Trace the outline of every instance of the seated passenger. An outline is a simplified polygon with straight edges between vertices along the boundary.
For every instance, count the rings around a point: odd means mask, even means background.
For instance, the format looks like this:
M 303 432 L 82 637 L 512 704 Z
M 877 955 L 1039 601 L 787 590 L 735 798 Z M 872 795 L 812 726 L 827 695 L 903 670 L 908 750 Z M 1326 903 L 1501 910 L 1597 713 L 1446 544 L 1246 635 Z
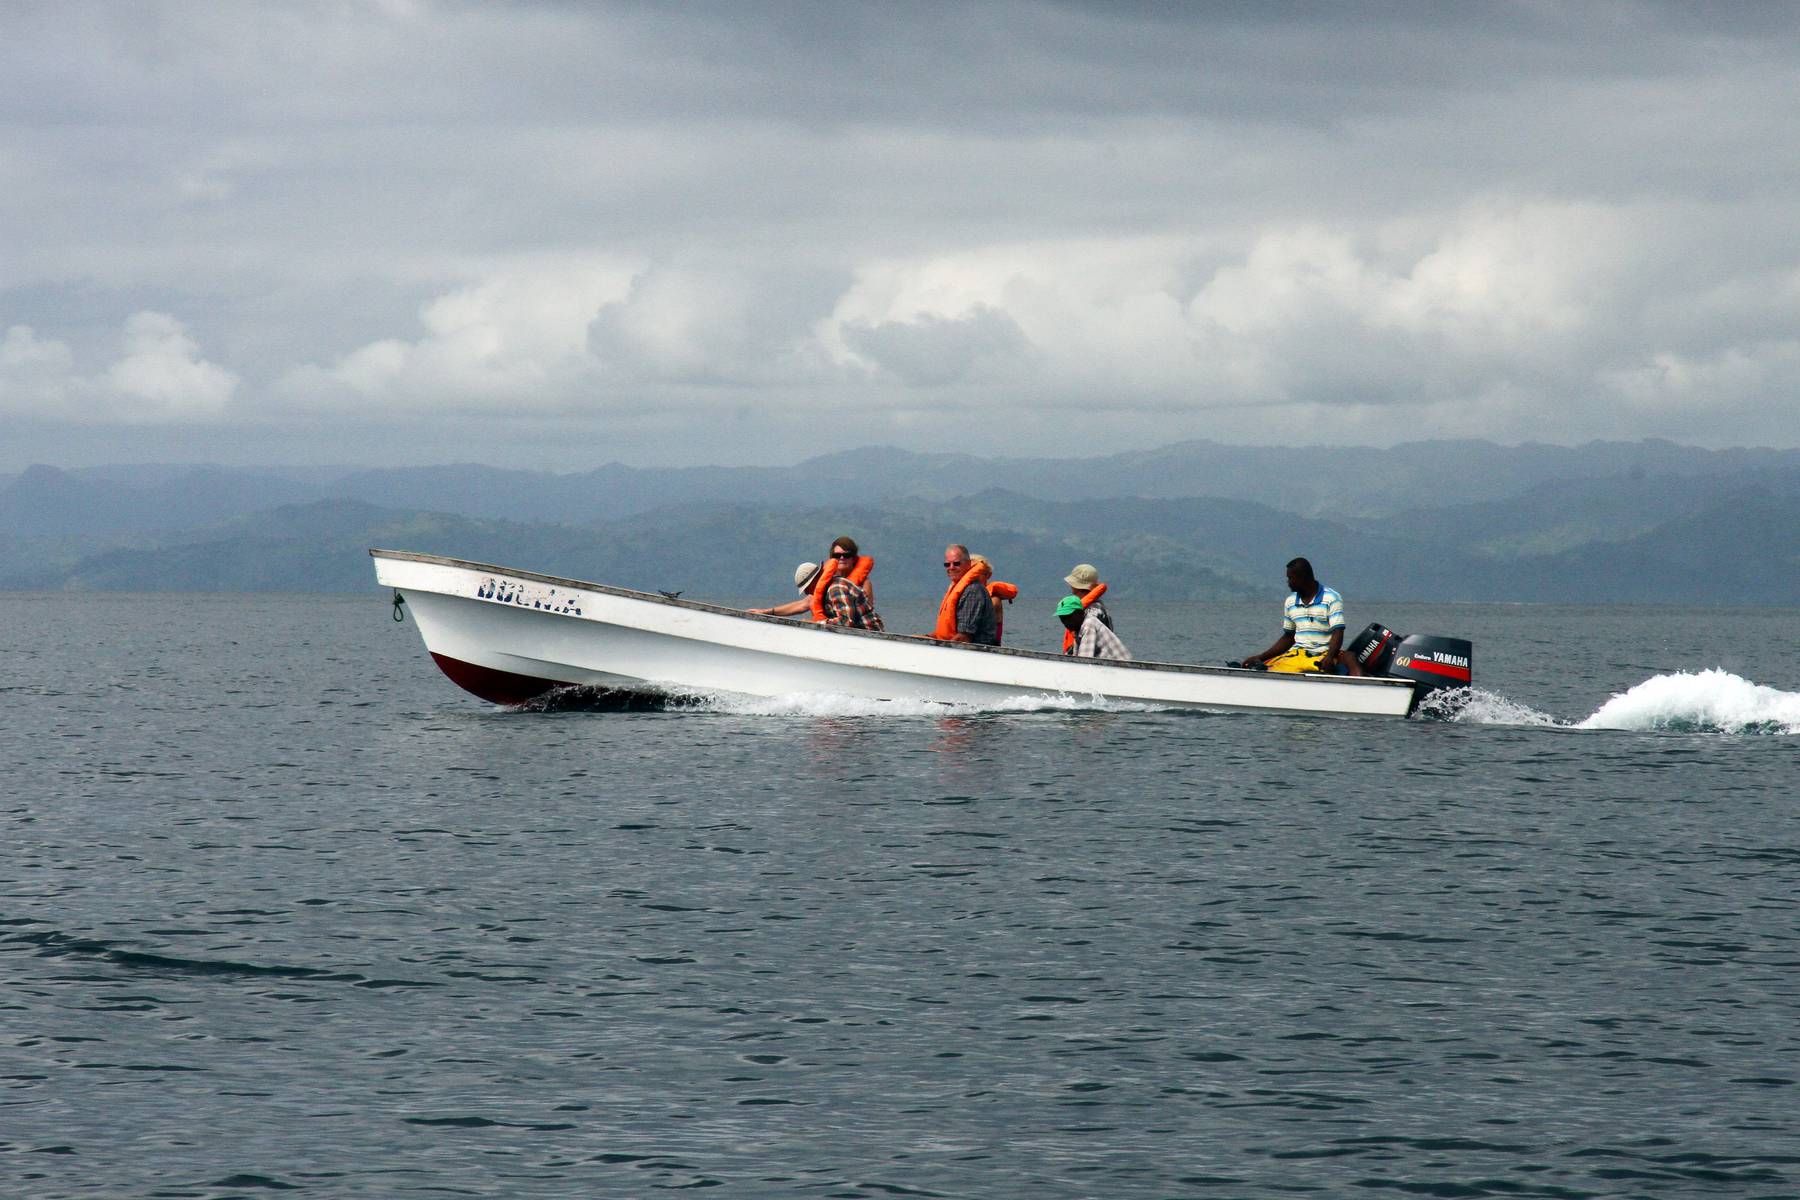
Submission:
M 823 567 L 824 586 L 815 590 L 813 607 L 816 621 L 822 617 L 823 623 L 881 632 L 886 629 L 872 602 L 872 586 L 865 586 L 868 570 L 858 570 L 864 562 L 872 568 L 872 559 L 859 558 L 856 543 L 848 537 L 837 539 L 830 556 L 839 569 L 834 573 Z
M 999 645 L 993 601 L 985 585 L 986 575 L 962 544 L 951 544 L 945 550 L 944 567 L 950 582 L 940 605 L 937 622 L 930 637 L 947 642 Z
M 810 610 L 812 593 L 817 585 L 821 570 L 820 564 L 808 561 L 800 564 L 795 568 L 794 582 L 801 595 L 799 599 L 774 606 L 761 608 L 748 608 L 746 612 L 760 615 L 791 616 Z
M 794 582 L 802 594 L 799 599 L 768 608 L 752 608 L 745 611 L 761 615 L 791 616 L 810 611 L 812 621 L 879 630 L 884 628 L 873 607 L 873 587 L 868 581 L 874 565 L 872 558 L 859 556 L 857 544 L 851 537 L 841 537 L 833 541 L 831 552 L 823 565 L 806 562 L 796 568 Z M 830 605 L 829 598 L 836 584 L 848 585 L 835 588 L 838 598 L 834 606 Z
M 1110 631 L 1114 628 L 1113 622 L 1101 598 L 1107 591 L 1107 585 L 1099 580 L 1097 569 L 1093 565 L 1084 563 L 1074 567 L 1064 581 L 1070 588 L 1072 594 L 1080 598 L 1084 608 L 1095 609 L 1100 619 Z M 1065 630 L 1063 654 L 1073 654 L 1075 645 L 1075 634 Z
M 1284 604 L 1283 633 L 1267 650 L 1241 660 L 1244 667 L 1266 665 L 1295 647 L 1308 655 L 1316 655 L 1315 669 L 1321 672 L 1351 675 L 1363 674 L 1353 656 L 1341 654 L 1345 628 L 1342 599 L 1339 593 L 1316 580 L 1310 561 L 1298 556 L 1286 564 L 1286 580 L 1291 591 Z
M 1122 642 L 1098 616 L 1083 605 L 1081 597 L 1073 594 L 1062 598 L 1057 607 L 1056 614 L 1069 634 L 1074 638 L 1073 656 L 1123 661 L 1129 661 L 1132 656 Z
M 972 555 L 973 569 L 980 573 L 994 607 L 995 623 L 995 645 L 1002 644 L 1004 638 L 1005 606 L 1016 599 L 1019 593 L 1016 585 L 992 578 L 992 566 L 982 555 Z

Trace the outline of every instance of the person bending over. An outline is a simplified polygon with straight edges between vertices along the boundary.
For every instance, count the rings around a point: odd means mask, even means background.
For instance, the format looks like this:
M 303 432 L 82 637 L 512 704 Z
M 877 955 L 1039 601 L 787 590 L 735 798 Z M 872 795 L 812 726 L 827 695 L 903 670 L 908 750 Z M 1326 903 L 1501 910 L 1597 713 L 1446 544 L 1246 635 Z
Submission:
M 1072 594 L 1062 598 L 1056 609 L 1056 615 L 1068 632 L 1075 636 L 1072 656 L 1120 661 L 1129 661 L 1132 656 L 1119 638 L 1089 607 L 1084 607 L 1081 596 Z

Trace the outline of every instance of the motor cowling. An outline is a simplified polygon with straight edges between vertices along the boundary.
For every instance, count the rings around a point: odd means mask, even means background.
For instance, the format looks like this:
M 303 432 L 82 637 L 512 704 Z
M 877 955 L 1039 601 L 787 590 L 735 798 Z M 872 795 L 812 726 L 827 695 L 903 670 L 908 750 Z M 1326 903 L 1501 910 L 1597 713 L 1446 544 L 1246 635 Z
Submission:
M 1366 674 L 1406 679 L 1414 683 L 1416 697 L 1440 689 L 1468 687 L 1472 685 L 1472 643 L 1466 640 L 1429 635 L 1399 635 L 1377 623 L 1371 623 L 1349 643 L 1347 650 Z
M 1466 640 L 1428 635 L 1411 635 L 1401 640 L 1390 665 L 1385 673 L 1393 677 L 1411 679 L 1420 691 L 1472 686 L 1472 644 Z
M 1392 661 L 1402 638 L 1386 627 L 1377 623 L 1371 623 L 1350 641 L 1345 648 L 1352 656 L 1366 675 L 1383 675 Z

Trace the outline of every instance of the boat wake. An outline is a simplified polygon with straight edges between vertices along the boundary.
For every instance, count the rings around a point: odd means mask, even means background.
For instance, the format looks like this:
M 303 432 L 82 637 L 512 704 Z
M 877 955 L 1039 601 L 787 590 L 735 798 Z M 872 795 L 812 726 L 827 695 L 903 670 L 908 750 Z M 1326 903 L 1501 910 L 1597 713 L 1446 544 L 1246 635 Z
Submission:
M 1756 684 L 1735 675 L 1716 670 L 1656 676 L 1614 697 L 1576 727 L 1587 729 L 1612 729 L 1749 734 L 1800 734 L 1800 695 Z
M 1428 696 L 1420 703 L 1417 714 L 1421 719 L 1473 724 L 1519 726 L 1558 726 L 1565 723 L 1552 716 L 1494 693 L 1472 688 L 1468 689 L 1447 689 Z
M 1164 706 L 1089 696 L 1064 695 L 1016 697 L 985 704 L 936 702 L 917 700 L 881 700 L 834 693 L 794 693 L 767 698 L 699 692 L 654 696 L 567 685 L 504 711 L 524 713 L 677 712 L 741 716 L 904 719 L 1042 713 L 1102 712 L 1140 713 L 1170 711 Z
M 1430 698 L 1421 708 L 1421 714 L 1463 723 L 1626 731 L 1752 735 L 1800 735 L 1800 695 L 1760 685 L 1720 669 L 1656 675 L 1614 696 L 1588 717 L 1568 722 L 1495 694 L 1473 689 Z
M 1416 713 L 1420 719 L 1465 724 L 1594 730 L 1745 735 L 1800 735 L 1800 694 L 1758 685 L 1724 670 L 1657 675 L 1615 696 L 1586 718 L 1568 720 L 1482 689 L 1446 689 L 1429 694 Z M 1102 712 L 1139 713 L 1179 711 L 1165 706 L 1073 694 L 1018 697 L 985 704 L 873 699 L 833 693 L 793 693 L 767 698 L 701 692 L 659 697 L 566 686 L 511 711 L 536 712 L 596 712 L 641 711 L 704 713 L 729 716 L 893 719 Z
M 681 708 L 738 716 L 781 716 L 901 718 L 1079 712 L 1147 712 L 1166 711 L 1160 706 L 1106 699 L 1101 697 L 1064 695 L 1014 698 L 987 704 L 871 699 L 839 694 L 798 693 L 768 698 L 716 695 L 695 695 L 677 702 Z

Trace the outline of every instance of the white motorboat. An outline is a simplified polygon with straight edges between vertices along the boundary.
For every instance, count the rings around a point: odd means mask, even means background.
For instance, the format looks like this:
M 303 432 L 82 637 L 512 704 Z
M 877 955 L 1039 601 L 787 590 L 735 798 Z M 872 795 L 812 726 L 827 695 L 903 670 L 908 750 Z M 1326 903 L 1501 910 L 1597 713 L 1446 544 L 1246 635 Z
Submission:
M 1069 697 L 1206 709 L 1318 714 L 1406 716 L 1420 692 L 1442 684 L 1436 676 L 1352 678 L 1180 664 L 1100 661 L 1018 649 L 946 643 L 918 637 L 856 630 L 759 615 L 694 601 L 439 556 L 372 549 L 377 578 L 412 613 L 432 658 L 453 682 L 484 700 L 503 705 L 527 704 L 564 689 L 591 689 L 600 697 L 662 701 L 718 694 L 767 698 L 813 692 L 866 699 L 985 706 L 1032 698 Z M 1465 644 L 1465 649 L 1460 682 L 1469 679 Z

